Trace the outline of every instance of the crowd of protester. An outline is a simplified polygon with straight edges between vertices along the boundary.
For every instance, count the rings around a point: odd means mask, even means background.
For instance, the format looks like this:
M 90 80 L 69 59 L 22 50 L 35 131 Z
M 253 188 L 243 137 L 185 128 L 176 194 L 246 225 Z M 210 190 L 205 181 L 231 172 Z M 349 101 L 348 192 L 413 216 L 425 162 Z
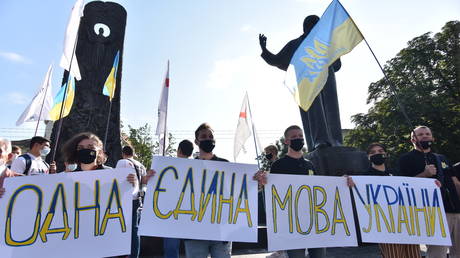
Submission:
M 460 257 L 460 163 L 452 165 L 444 155 L 433 152 L 434 137 L 429 127 L 419 126 L 412 130 L 410 139 L 413 149 L 399 158 L 397 168 L 390 168 L 387 163 L 388 152 L 382 143 L 371 143 L 366 151 L 369 161 L 368 176 L 400 176 L 434 178 L 441 191 L 452 242 L 450 247 L 427 244 L 427 257 L 448 257 Z M 315 174 L 315 168 L 309 160 L 305 159 L 303 129 L 294 125 L 287 128 L 284 133 L 284 142 L 288 147 L 288 152 L 279 159 L 280 150 L 274 145 L 269 145 L 264 150 L 265 166 L 253 176 L 259 182 L 259 223 L 265 224 L 263 192 L 269 173 L 303 175 L 307 176 Z M 36 136 L 31 139 L 28 152 L 23 154 L 20 147 L 12 145 L 9 140 L 0 137 L 0 199 L 7 190 L 3 186 L 3 180 L 7 177 L 43 175 L 57 173 L 55 162 L 47 163 L 44 159 L 50 152 L 50 140 L 40 136 Z M 84 132 L 74 136 L 64 144 L 62 153 L 64 158 L 65 172 L 83 171 L 87 172 L 104 169 L 113 169 L 104 164 L 107 159 L 102 142 L 96 134 Z M 147 182 L 156 173 L 153 169 L 148 170 L 137 160 L 134 148 L 130 145 L 122 147 L 122 156 L 114 168 L 131 168 L 133 172 L 125 179 L 136 189 L 133 193 L 132 236 L 130 257 L 139 257 L 140 243 L 138 228 L 143 199 Z M 232 243 L 228 241 L 221 241 L 163 238 L 164 257 L 171 258 L 179 257 L 179 251 L 181 240 L 184 244 L 186 256 L 192 258 L 218 257 L 223 258 L 231 257 Z M 196 159 L 229 162 L 225 159 L 217 156 L 213 151 L 216 143 L 213 130 L 209 124 L 203 123 L 196 129 L 194 142 L 198 148 Z M 383 258 L 403 257 L 408 258 L 421 257 L 419 245 L 409 244 L 378 244 Z M 179 143 L 177 150 L 177 158 L 191 158 L 194 150 L 193 142 L 184 140 Z M 277 251 L 269 257 L 305 257 L 306 249 Z M 327 248 L 308 248 L 308 254 L 310 258 L 326 257 Z M 354 185 L 353 176 L 347 176 L 347 183 L 350 188 Z

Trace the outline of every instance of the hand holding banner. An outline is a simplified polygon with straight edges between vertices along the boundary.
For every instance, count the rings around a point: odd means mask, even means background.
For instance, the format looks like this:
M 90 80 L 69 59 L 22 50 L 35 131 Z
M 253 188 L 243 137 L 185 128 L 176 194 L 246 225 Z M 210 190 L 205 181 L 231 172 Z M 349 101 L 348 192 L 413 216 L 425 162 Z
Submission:
M 382 243 L 417 244 L 425 244 L 450 246 L 451 242 L 441 194 L 439 187 L 435 184 L 435 180 L 427 178 L 360 176 L 353 176 L 353 180 L 355 184 L 353 191 L 360 227 L 363 242 Z
M 146 196 L 142 213 L 139 233 L 142 235 L 193 239 L 246 242 L 257 242 L 257 182 L 252 179 L 253 174 L 258 170 L 256 165 L 211 161 L 155 156 L 152 161 L 152 168 L 158 173 L 148 182 Z
M 351 203 L 350 193 L 346 183 L 346 178 L 342 177 L 309 176 L 271 174 L 268 178 L 268 183 L 265 187 L 265 194 L 267 219 L 268 251 L 321 247 L 348 246 L 357 246 L 357 241 Z
M 5 194 L 0 200 L 0 207 L 5 207 L 6 212 L 0 212 L 0 252 L 2 257 L 64 257 L 68 258 L 91 257 L 101 257 L 130 254 L 132 199 L 132 185 L 125 179 L 132 170 L 126 169 L 105 170 L 65 173 L 42 176 L 28 176 L 5 179 Z

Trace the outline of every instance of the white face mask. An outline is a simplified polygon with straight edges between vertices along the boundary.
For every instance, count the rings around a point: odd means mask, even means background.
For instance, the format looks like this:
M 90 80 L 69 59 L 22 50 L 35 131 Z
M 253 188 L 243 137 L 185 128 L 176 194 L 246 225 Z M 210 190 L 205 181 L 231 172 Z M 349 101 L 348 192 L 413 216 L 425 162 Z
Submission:
M 40 155 L 43 156 L 47 156 L 50 152 L 51 148 L 50 150 L 50 147 L 45 146 L 44 148 L 40 150 Z
M 70 164 L 68 164 L 67 167 L 67 171 L 75 171 L 76 170 L 78 165 L 74 163 Z

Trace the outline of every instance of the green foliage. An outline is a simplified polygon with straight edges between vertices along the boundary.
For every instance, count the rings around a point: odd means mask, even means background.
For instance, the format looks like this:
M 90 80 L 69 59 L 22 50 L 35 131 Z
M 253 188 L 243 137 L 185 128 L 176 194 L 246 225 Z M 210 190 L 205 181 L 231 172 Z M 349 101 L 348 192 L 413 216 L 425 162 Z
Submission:
M 412 126 L 425 125 L 431 128 L 435 139 L 435 151 L 446 155 L 453 162 L 460 161 L 460 39 L 460 21 L 450 21 L 443 27 L 441 32 L 434 34 L 426 33 L 409 41 L 408 46 L 400 51 L 397 56 L 386 63 L 384 70 L 397 92 L 397 96 L 394 95 L 393 90 L 384 78 L 370 84 L 367 103 L 373 103 L 367 114 L 361 113 L 353 116 L 352 121 L 356 124 L 356 128 L 350 131 L 345 138 L 345 144 L 365 150 L 368 144 L 375 142 L 380 142 L 386 145 L 393 161 L 402 153 L 409 151 L 412 147 L 409 140 L 412 128 L 404 117 L 398 104 L 398 97 L 412 123 Z
M 151 127 L 149 124 L 145 124 L 145 125 L 138 128 L 134 128 L 128 125 L 128 133 L 122 133 L 122 144 L 125 145 L 129 144 L 134 148 L 137 156 L 136 159 L 144 165 L 145 167 L 150 168 L 153 154 L 159 155 L 159 145 L 158 141 L 154 140 Z M 176 143 L 175 139 L 172 134 L 169 133 L 168 138 L 168 145 L 166 149 L 166 156 L 171 156 L 175 155 L 177 150 L 173 147 Z

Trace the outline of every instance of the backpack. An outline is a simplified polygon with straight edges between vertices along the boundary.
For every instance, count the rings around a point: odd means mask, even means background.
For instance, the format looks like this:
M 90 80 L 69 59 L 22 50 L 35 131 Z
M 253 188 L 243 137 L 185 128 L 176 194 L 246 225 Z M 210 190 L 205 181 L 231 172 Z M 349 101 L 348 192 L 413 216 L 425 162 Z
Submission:
M 31 157 L 27 154 L 23 154 L 18 157 L 20 157 L 24 158 L 26 162 L 26 166 L 23 172 L 24 175 L 28 175 L 31 167 L 32 162 Z M 43 161 L 45 165 L 49 168 L 49 165 L 45 162 Z

